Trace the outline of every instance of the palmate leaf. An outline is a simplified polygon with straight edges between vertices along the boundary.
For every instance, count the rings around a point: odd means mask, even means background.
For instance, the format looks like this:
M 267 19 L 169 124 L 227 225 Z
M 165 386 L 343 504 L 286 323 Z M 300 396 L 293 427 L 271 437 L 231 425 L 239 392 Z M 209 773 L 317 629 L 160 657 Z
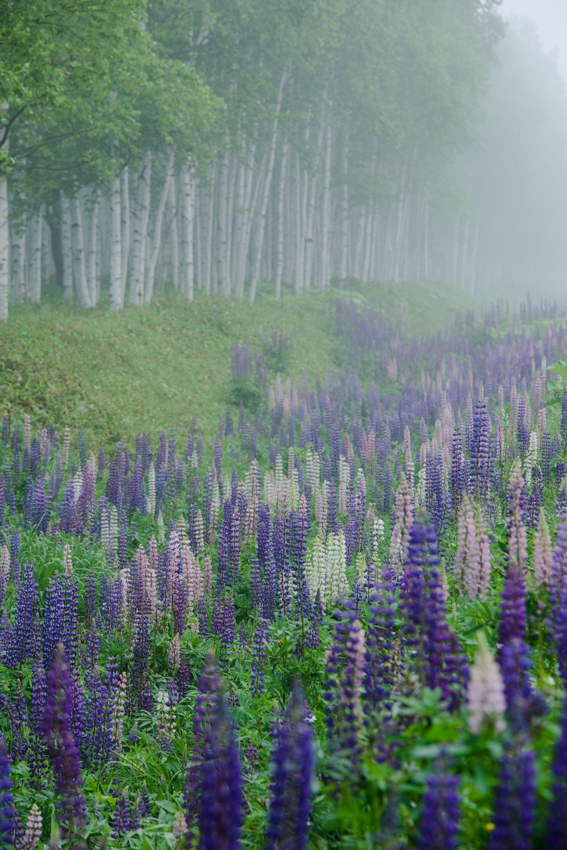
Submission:
M 567 360 L 560 360 L 555 363 L 547 367 L 548 371 L 552 371 L 553 372 L 560 377 L 563 381 L 567 382 Z

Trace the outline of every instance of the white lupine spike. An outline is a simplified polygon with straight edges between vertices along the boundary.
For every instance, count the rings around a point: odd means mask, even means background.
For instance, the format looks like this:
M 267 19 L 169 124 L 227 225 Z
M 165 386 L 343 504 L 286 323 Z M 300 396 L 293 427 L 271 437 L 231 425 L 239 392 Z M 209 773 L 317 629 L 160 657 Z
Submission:
M 91 452 L 89 456 L 87 465 L 94 479 L 96 480 L 97 470 L 98 467 L 97 462 L 95 455 Z
M 422 466 L 418 473 L 418 482 L 415 491 L 415 502 L 416 510 L 424 507 L 425 503 L 425 493 L 426 473 L 425 466 Z
M 0 583 L 4 584 L 9 578 L 10 574 L 10 553 L 8 548 L 4 543 L 0 553 Z
M 152 461 L 149 468 L 148 477 L 147 509 L 150 517 L 154 519 L 156 504 L 156 485 L 155 468 Z
M 63 550 L 63 570 L 65 575 L 69 576 L 73 576 L 73 569 L 71 549 L 70 544 L 66 543 Z
M 24 450 L 30 450 L 31 446 L 31 422 L 29 414 L 25 413 L 24 416 Z
M 109 528 L 111 552 L 117 555 L 118 545 L 118 525 L 117 510 L 115 505 L 113 505 L 110 512 Z
M 294 460 L 295 462 L 294 453 L 294 448 L 290 447 L 288 451 L 288 470 L 287 472 L 288 478 L 291 478 L 295 469 Z
M 68 466 L 70 447 L 70 429 L 65 427 L 64 432 L 62 451 L 62 460 L 63 470 L 66 471 Z
M 158 531 L 158 539 L 159 543 L 163 545 L 165 541 L 165 530 L 162 512 L 160 508 L 158 515 L 157 523 Z
M 202 514 L 201 509 L 198 509 L 196 519 L 196 535 L 198 550 L 198 554 L 202 554 L 205 545 L 204 540 L 204 523 Z
M 526 480 L 526 484 L 528 488 L 531 486 L 532 473 L 533 469 L 537 462 L 538 448 L 538 438 L 537 431 L 531 431 L 529 445 L 524 464 L 524 476 Z
M 340 483 L 347 487 L 350 483 L 350 466 L 343 456 L 341 455 L 339 459 L 339 479 Z

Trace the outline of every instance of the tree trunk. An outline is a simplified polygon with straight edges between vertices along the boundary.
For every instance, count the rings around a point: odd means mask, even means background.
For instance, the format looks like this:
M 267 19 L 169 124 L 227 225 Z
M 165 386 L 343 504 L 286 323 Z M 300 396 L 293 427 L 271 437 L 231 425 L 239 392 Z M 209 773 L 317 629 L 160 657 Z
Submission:
M 5 173 L 0 176 L 0 320 L 6 321 L 8 317 L 9 262 L 9 218 L 8 197 L 7 176 Z
M 194 296 L 194 206 L 195 182 L 193 170 L 184 165 L 181 174 L 183 203 L 182 208 L 182 255 L 183 259 L 182 290 L 187 300 L 192 301 Z
M 89 291 L 91 306 L 96 306 L 98 299 L 99 288 L 97 276 L 97 256 L 99 217 L 100 199 L 100 191 L 95 188 L 89 223 L 87 261 L 86 266 Z
M 61 238 L 62 254 L 63 276 L 63 296 L 64 300 L 72 300 L 73 294 L 73 263 L 72 232 L 70 202 L 68 198 L 61 192 L 60 197 L 61 209 L 62 213 L 61 218 Z
M 347 117 L 344 136 L 342 155 L 342 179 L 343 183 L 341 197 L 341 241 L 340 252 L 339 275 L 341 286 L 345 285 L 347 274 L 349 226 L 348 189 L 349 142 L 349 118 Z
M 170 228 L 171 264 L 171 273 L 172 281 L 175 291 L 179 291 L 179 238 L 178 215 L 175 186 L 175 180 L 171 179 L 169 187 L 169 202 L 172 212 Z
M 145 256 L 149 216 L 151 169 L 151 151 L 146 151 L 141 161 L 138 177 L 138 188 L 136 213 L 134 221 L 134 231 L 130 280 L 130 303 L 137 306 L 143 306 L 144 288 Z
M 171 151 L 168 158 L 162 189 L 155 217 L 153 233 L 149 255 L 146 259 L 144 295 L 144 303 L 149 304 L 153 296 L 155 272 L 157 261 L 161 246 L 163 218 L 173 172 L 174 153 Z
M 110 311 L 118 311 L 123 307 L 122 289 L 122 246 L 121 195 L 120 176 L 111 183 L 110 209 Z
M 120 308 L 123 308 L 127 281 L 130 252 L 130 207 L 129 184 L 129 170 L 126 164 L 122 170 L 120 177 L 121 189 L 121 258 L 122 273 L 121 300 Z
M 284 234 L 284 196 L 287 167 L 288 141 L 286 137 L 283 146 L 280 167 L 280 177 L 278 189 L 277 224 L 277 259 L 275 281 L 275 296 L 278 301 L 281 297 L 281 290 L 284 254 L 283 246 Z
M 33 216 L 30 223 L 30 263 L 29 286 L 29 298 L 34 303 L 39 303 L 41 295 L 41 257 L 42 235 L 42 212 L 40 211 Z
M 24 303 L 26 294 L 25 276 L 26 268 L 26 230 L 21 228 L 13 229 L 11 258 L 12 260 L 12 295 L 14 303 Z
M 324 101 L 321 110 L 321 117 L 316 148 L 316 160 L 314 169 L 314 173 L 308 181 L 309 188 L 307 210 L 305 236 L 304 275 L 304 290 L 309 292 L 311 285 L 314 230 L 314 219 L 320 161 L 322 154 L 322 147 L 326 113 L 326 105 Z
M 259 276 L 263 245 L 266 214 L 270 188 L 274 165 L 280 112 L 284 88 L 288 78 L 288 74 L 286 70 L 282 76 L 278 92 L 278 96 L 275 115 L 273 124 L 272 135 L 268 168 L 264 189 L 261 209 L 255 260 L 251 283 L 249 299 L 252 304 L 255 299 L 256 289 Z
M 217 167 L 213 162 L 211 169 L 208 191 L 209 193 L 208 198 L 207 225 L 204 273 L 205 277 L 205 288 L 207 296 L 211 293 L 212 275 L 212 255 L 213 233 L 214 211 L 214 203 Z
M 228 295 L 227 257 L 227 219 L 228 173 L 228 155 L 225 151 L 221 164 L 218 191 L 217 220 L 217 277 L 218 283 L 217 290 L 224 295 Z
M 85 264 L 85 257 L 83 231 L 81 211 L 79 198 L 76 196 L 71 199 L 72 236 L 73 256 L 74 277 L 77 294 L 80 305 L 87 308 L 92 306 L 88 287 Z

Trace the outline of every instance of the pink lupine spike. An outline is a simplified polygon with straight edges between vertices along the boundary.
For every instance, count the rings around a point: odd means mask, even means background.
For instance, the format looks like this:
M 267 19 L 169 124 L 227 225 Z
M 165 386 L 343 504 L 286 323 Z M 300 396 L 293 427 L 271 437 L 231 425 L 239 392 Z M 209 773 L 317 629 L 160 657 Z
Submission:
M 456 577 L 467 596 L 472 600 L 477 599 L 480 580 L 481 568 L 481 557 L 477 530 L 474 519 L 473 507 L 466 492 L 463 497 L 457 520 L 458 542 L 454 568 Z
M 390 545 L 390 560 L 392 568 L 399 573 L 407 560 L 410 533 L 414 519 L 414 505 L 412 496 L 405 476 L 403 471 L 400 475 L 400 481 L 395 501 L 395 522 Z
M 470 669 L 470 676 L 468 684 L 467 707 L 471 713 L 467 722 L 472 733 L 478 734 L 485 722 L 493 722 L 496 731 L 502 732 L 505 727 L 504 716 L 506 705 L 503 680 L 499 666 L 493 657 L 483 632 L 478 635 L 478 648 L 474 662 Z
M 154 535 L 149 542 L 149 547 L 148 564 L 150 569 L 157 571 L 158 568 L 159 558 L 157 541 Z
M 212 560 L 210 555 L 206 555 L 204 559 L 203 578 L 203 595 L 207 598 L 211 597 L 212 587 Z
M 525 479 L 522 474 L 520 464 L 517 460 L 511 470 L 508 487 L 510 493 L 509 508 L 509 542 L 508 547 L 509 563 L 517 566 L 521 574 L 526 573 L 527 555 L 527 544 L 526 531 L 522 515 L 522 505 L 524 498 Z
M 553 547 L 543 506 L 540 510 L 540 515 L 537 529 L 534 541 L 534 554 L 533 559 L 534 575 L 538 585 L 544 584 L 548 585 L 552 577 L 553 565 Z

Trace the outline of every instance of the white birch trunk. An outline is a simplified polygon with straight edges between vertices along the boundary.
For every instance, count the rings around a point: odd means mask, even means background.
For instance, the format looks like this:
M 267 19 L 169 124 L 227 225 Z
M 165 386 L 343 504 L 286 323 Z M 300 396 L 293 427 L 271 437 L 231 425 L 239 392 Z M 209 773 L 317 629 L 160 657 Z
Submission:
M 130 255 L 130 206 L 129 183 L 129 170 L 126 164 L 122 170 L 120 177 L 121 193 L 121 261 L 122 271 L 121 302 L 120 307 L 123 308 L 128 274 L 128 267 Z
M 304 242 L 302 238 L 303 229 L 302 204 L 302 192 L 301 167 L 299 153 L 297 153 L 295 160 L 295 222 L 296 226 L 295 231 L 295 291 L 296 295 L 304 294 L 303 275 L 303 254 Z
M 330 270 L 329 247 L 331 203 L 331 147 L 332 143 L 331 134 L 331 128 L 328 124 L 326 134 L 324 180 L 321 231 L 320 265 L 321 269 L 320 278 L 320 287 L 323 291 L 327 288 L 330 281 L 329 268 Z
M 98 236 L 100 197 L 100 192 L 98 189 L 94 191 L 94 196 L 89 220 L 88 245 L 86 264 L 87 279 L 91 306 L 96 306 L 98 299 L 98 295 L 99 289 L 97 277 L 97 256 Z
M 9 271 L 9 242 L 10 238 L 9 229 L 9 218 L 8 195 L 7 176 L 5 173 L 0 176 L 0 320 L 6 321 L 8 319 Z
M 150 244 L 149 255 L 146 260 L 144 295 L 144 303 L 149 304 L 153 296 L 155 273 L 162 240 L 162 227 L 165 208 L 173 173 L 174 152 L 171 151 L 168 158 L 164 179 L 154 223 L 153 235 Z
M 14 303 L 24 303 L 26 294 L 25 275 L 26 270 L 25 229 L 20 228 L 13 230 L 11 255 L 12 267 L 12 295 Z
M 309 292 L 311 285 L 314 230 L 314 219 L 320 162 L 322 154 L 322 147 L 326 113 L 326 106 L 324 103 L 321 110 L 321 117 L 316 147 L 316 161 L 313 175 L 308 181 L 309 188 L 307 210 L 305 234 L 304 277 L 304 290 Z
M 183 166 L 181 174 L 183 203 L 182 208 L 182 255 L 183 259 L 182 288 L 183 293 L 188 300 L 192 302 L 194 295 L 194 214 L 195 192 L 195 181 L 193 172 L 189 167 Z
M 92 307 L 88 286 L 86 273 L 83 228 L 81 210 L 79 198 L 76 196 L 71 199 L 72 236 L 74 277 L 78 300 L 80 305 L 87 308 Z
M 210 295 L 211 291 L 212 275 L 212 256 L 213 234 L 214 210 L 214 204 L 217 168 L 216 164 L 212 164 L 208 192 L 207 228 L 205 252 L 205 274 L 205 286 L 206 294 Z
M 42 212 L 40 211 L 33 216 L 30 223 L 30 253 L 29 294 L 30 300 L 34 303 L 39 303 L 41 294 L 41 258 L 42 236 Z
M 349 225 L 348 171 L 349 161 L 349 121 L 347 117 L 342 154 L 342 179 L 343 183 L 341 197 L 341 241 L 340 252 L 339 275 L 340 283 L 344 286 L 347 275 L 348 251 Z
M 61 191 L 60 195 L 61 209 L 61 233 L 63 276 L 63 296 L 64 300 L 72 300 L 73 294 L 73 264 L 72 231 L 70 203 L 68 198 Z
M 175 291 L 179 291 L 179 238 L 178 215 L 175 186 L 175 181 L 171 179 L 169 189 L 169 202 L 172 212 L 172 216 L 170 228 L 171 264 L 171 271 L 172 281 Z
M 122 288 L 122 232 L 121 209 L 121 180 L 119 176 L 111 183 L 110 206 L 110 311 L 116 311 L 121 309 L 123 305 Z
M 281 297 L 281 291 L 283 267 L 284 255 L 284 198 L 287 167 L 288 141 L 286 137 L 283 146 L 280 167 L 280 177 L 278 189 L 277 220 L 277 254 L 275 284 L 275 296 L 278 301 Z
M 217 230 L 217 277 L 218 281 L 217 290 L 226 296 L 229 294 L 228 287 L 227 262 L 227 211 L 228 189 L 228 154 L 225 152 L 223 156 L 222 163 L 220 167 L 220 175 L 218 189 Z
M 143 306 L 144 288 L 145 256 L 149 215 L 151 170 L 151 151 L 146 151 L 141 161 L 138 177 L 138 188 L 136 214 L 135 216 L 130 279 L 130 303 L 137 306 Z
M 287 70 L 282 76 L 278 92 L 278 96 L 275 115 L 273 125 L 269 161 L 262 201 L 255 260 L 251 283 L 249 299 L 252 304 L 255 299 L 256 289 L 259 276 L 263 245 L 266 214 L 270 188 L 274 165 L 280 112 L 284 88 L 288 78 Z

